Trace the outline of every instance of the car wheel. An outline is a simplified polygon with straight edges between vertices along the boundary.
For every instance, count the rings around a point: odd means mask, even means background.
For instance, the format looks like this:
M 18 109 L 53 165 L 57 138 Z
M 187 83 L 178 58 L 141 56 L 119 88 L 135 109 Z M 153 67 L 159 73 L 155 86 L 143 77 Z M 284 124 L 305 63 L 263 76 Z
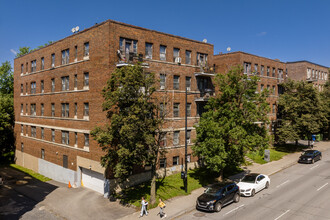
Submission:
M 215 211 L 218 212 L 220 212 L 222 208 L 221 203 L 219 202 L 217 203 L 216 203 L 215 207 Z
M 265 185 L 265 189 L 268 189 L 269 187 L 269 182 L 267 181 Z
M 254 197 L 255 195 L 255 189 L 253 189 L 251 193 L 251 197 Z
M 237 203 L 240 201 L 240 196 L 237 192 L 237 194 L 235 194 L 234 198 L 234 202 Z

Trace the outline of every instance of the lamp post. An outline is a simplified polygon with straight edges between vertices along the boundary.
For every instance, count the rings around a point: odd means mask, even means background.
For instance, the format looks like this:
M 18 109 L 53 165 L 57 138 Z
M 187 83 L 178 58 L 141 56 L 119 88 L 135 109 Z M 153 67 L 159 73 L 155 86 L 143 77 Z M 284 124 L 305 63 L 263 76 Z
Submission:
M 187 181 L 187 170 L 188 172 L 187 163 L 188 163 L 187 158 L 187 87 L 186 85 L 185 96 L 185 167 L 184 180 L 184 184 L 185 192 L 187 193 L 188 184 Z

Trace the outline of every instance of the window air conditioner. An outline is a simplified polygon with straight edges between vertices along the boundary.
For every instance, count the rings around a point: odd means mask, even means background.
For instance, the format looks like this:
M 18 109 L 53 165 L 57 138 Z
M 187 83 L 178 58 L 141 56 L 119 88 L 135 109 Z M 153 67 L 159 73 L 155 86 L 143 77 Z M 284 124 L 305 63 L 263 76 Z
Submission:
M 175 63 L 181 64 L 181 59 L 182 61 L 181 57 L 176 57 L 175 59 Z
M 165 89 L 165 86 L 161 85 L 163 86 L 160 86 L 160 89 L 163 90 Z

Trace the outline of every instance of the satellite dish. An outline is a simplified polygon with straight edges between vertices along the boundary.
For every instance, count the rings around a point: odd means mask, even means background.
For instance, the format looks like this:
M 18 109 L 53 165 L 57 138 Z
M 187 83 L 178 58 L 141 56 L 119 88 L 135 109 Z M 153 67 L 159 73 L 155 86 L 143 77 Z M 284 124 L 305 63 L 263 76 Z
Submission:
M 75 28 L 78 33 L 79 30 L 79 26 L 78 26 Z
M 227 50 L 227 52 L 230 52 L 231 51 L 231 47 L 228 47 Z
M 73 34 L 76 30 L 74 29 L 76 28 L 73 28 L 71 30 Z
M 206 43 L 207 43 L 207 39 L 203 39 L 203 42 Z

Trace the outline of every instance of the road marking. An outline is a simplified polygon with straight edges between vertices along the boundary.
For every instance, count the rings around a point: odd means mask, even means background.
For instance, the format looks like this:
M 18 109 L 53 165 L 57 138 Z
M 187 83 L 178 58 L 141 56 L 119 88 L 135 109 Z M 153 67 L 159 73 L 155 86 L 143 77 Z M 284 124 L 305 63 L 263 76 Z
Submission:
M 319 166 L 319 165 L 320 164 L 316 165 L 315 166 L 310 168 L 311 170 Z
M 224 216 L 240 208 L 244 206 L 244 204 L 240 205 L 239 207 L 237 207 L 234 209 L 230 211 L 225 214 L 224 215 Z
M 320 190 L 327 185 L 329 184 L 327 183 L 325 184 L 316 190 L 319 191 Z
M 283 213 L 275 219 L 273 220 L 277 220 L 290 211 L 291 210 L 287 210 L 287 211 Z
M 281 184 L 277 186 L 276 187 L 276 188 L 280 187 L 285 184 L 289 182 L 291 180 L 288 180 L 286 181 Z

